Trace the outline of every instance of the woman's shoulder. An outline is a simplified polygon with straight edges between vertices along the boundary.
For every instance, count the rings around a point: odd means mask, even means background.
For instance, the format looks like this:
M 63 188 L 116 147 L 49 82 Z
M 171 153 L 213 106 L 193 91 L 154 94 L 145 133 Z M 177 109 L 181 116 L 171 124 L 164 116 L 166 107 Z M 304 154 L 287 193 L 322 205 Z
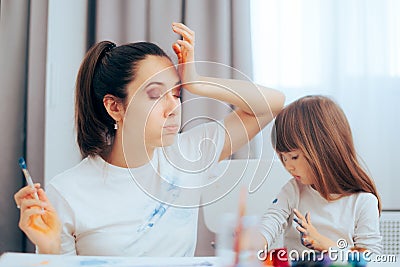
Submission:
M 66 183 L 70 184 L 77 180 L 81 179 L 82 176 L 86 176 L 88 172 L 92 169 L 93 169 L 93 161 L 97 160 L 96 159 L 91 157 L 86 157 L 77 164 L 74 166 L 58 174 L 51 179 L 47 185 L 48 186 L 56 186 L 54 187 L 60 186 Z

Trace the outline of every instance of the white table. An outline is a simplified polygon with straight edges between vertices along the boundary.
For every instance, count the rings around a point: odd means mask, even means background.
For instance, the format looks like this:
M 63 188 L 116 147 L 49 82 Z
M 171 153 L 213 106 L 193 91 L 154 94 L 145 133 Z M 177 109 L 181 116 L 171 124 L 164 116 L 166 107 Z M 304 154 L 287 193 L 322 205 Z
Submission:
M 213 257 L 184 257 L 180 258 L 176 257 L 162 258 L 130 257 L 116 257 L 94 256 L 77 256 L 55 255 L 34 254 L 28 253 L 4 253 L 0 258 L 0 266 L 3 267 L 66 267 L 132 267 L 156 267 L 160 266 L 167 267 L 196 267 L 194 266 L 203 267 L 201 266 L 217 267 L 217 258 Z
M 81 267 L 162 267 L 212 267 L 219 267 L 217 257 L 171 257 L 165 258 L 127 257 L 88 256 L 77 256 L 55 255 L 34 254 L 28 253 L 4 253 L 0 258 L 0 267 Z M 400 266 L 400 257 L 397 257 L 397 262 L 389 263 L 375 263 L 371 262 L 366 266 L 371 267 Z

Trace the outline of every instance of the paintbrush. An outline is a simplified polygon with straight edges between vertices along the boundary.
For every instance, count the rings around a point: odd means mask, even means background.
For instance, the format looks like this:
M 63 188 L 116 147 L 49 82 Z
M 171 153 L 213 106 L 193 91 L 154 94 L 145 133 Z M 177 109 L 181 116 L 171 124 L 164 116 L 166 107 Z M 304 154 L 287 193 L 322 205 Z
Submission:
M 19 164 L 21 168 L 27 183 L 33 190 L 35 187 L 31 177 L 27 169 L 27 167 L 25 161 L 23 157 L 20 157 L 19 160 Z M 33 195 L 35 199 L 39 200 L 39 198 L 37 193 L 36 191 Z
M 240 249 L 241 243 L 241 236 L 243 228 L 243 224 L 242 220 L 245 214 L 246 208 L 246 202 L 247 192 L 246 187 L 242 187 L 240 191 L 239 200 L 238 218 L 235 232 L 234 247 L 235 257 L 234 266 L 237 266 L 239 263 Z

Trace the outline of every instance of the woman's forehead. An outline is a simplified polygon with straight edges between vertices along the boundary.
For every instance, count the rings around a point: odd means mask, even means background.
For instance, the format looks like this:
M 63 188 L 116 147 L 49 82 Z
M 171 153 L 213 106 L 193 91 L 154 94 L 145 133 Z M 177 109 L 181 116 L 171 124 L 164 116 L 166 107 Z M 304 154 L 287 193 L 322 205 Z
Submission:
M 131 89 L 135 88 L 136 90 L 145 88 L 148 85 L 152 83 L 164 84 L 169 89 L 175 86 L 179 81 L 179 77 L 175 67 L 169 59 L 165 57 L 155 56 L 148 56 L 138 64 L 136 71 L 135 78 L 132 83 Z
M 141 78 L 147 80 L 155 78 L 155 79 L 165 77 L 178 76 L 175 66 L 172 63 L 167 57 L 153 56 L 148 56 L 138 64 L 136 76 L 138 79 L 140 75 Z

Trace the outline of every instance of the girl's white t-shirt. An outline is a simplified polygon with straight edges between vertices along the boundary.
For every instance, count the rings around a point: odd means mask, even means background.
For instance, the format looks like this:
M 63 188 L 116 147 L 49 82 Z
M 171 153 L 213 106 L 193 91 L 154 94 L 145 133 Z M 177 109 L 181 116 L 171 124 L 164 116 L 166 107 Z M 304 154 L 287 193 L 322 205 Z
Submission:
M 289 253 L 296 251 L 301 255 L 304 251 L 309 249 L 301 244 L 300 234 L 296 227 L 298 224 L 293 221 L 294 216 L 293 209 L 297 209 L 304 215 L 309 211 L 311 218 L 311 222 L 318 232 L 336 242 L 336 244 L 339 240 L 339 245 L 332 249 L 349 249 L 355 246 L 369 249 L 372 253 L 379 254 L 382 250 L 380 230 L 379 229 L 379 220 L 378 201 L 374 194 L 364 192 L 356 193 L 338 199 L 333 201 L 328 201 L 309 185 L 304 185 L 297 181 L 293 178 L 283 187 L 277 197 L 265 212 L 262 219 L 261 231 L 269 244 L 272 244 L 280 234 L 284 234 L 284 245 L 287 249 Z
M 186 132 L 177 135 L 175 143 L 168 147 L 156 148 L 153 158 L 146 164 L 137 168 L 121 168 L 108 164 L 99 156 L 85 158 L 76 166 L 54 177 L 45 188 L 48 197 L 55 208 L 62 222 L 62 254 L 121 256 L 194 256 L 197 236 L 198 206 L 200 202 L 200 195 L 209 171 L 217 163 L 223 147 L 225 132 L 221 122 L 210 122 L 193 128 Z

